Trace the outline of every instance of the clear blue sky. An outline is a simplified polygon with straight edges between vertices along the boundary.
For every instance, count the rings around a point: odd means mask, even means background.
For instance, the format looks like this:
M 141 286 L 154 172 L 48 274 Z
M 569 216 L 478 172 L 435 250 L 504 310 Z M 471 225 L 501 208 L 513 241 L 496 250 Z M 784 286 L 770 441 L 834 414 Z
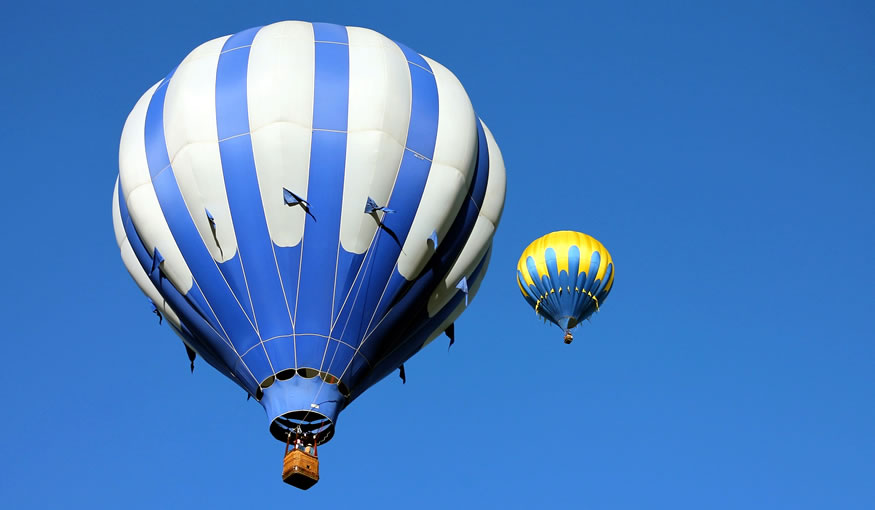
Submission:
M 3 412 L 0 421 L 0 505 L 6 508 L 275 508 L 303 505 L 326 508 L 511 508 L 868 509 L 875 508 L 875 329 L 872 322 L 875 233 L 875 6 L 869 2 L 680 2 L 524 4 L 446 0 L 437 2 L 109 2 L 17 2 L 4 8 L 0 141 L 6 178 L 2 209 Z M 477 298 L 456 326 L 457 341 L 449 353 L 441 339 L 407 363 L 407 385 L 390 376 L 342 413 L 336 438 L 322 450 L 322 481 L 307 493 L 285 486 L 280 479 L 282 445 L 269 436 L 263 409 L 200 360 L 192 376 L 182 344 L 155 317 L 123 268 L 112 232 L 110 206 L 121 125 L 139 96 L 202 41 L 287 18 L 371 27 L 447 65 L 460 78 L 503 150 L 508 170 L 507 201 L 488 276 Z M 610 301 L 567 347 L 558 328 L 542 325 L 525 304 L 514 283 L 516 259 L 531 239 L 558 228 L 592 233 L 612 251 L 618 272 Z

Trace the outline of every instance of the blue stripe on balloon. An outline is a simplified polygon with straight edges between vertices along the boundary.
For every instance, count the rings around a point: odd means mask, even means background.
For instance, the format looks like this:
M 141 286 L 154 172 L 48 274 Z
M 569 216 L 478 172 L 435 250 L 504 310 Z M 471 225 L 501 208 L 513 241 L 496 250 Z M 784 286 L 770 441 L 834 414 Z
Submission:
M 560 321 L 560 326 L 564 329 L 568 329 L 570 321 L 575 317 L 575 307 L 574 309 L 576 293 L 568 290 L 568 285 L 566 285 L 568 279 L 568 275 L 567 271 L 563 270 L 559 274 L 560 286 L 559 299 L 561 304 Z
M 316 22 L 312 24 L 314 35 L 314 39 L 316 43 L 324 42 L 346 44 L 348 44 L 348 34 L 345 26 L 327 23 Z
M 402 51 L 407 61 L 412 64 L 418 66 L 431 72 L 431 69 L 426 60 L 419 54 L 415 51 L 405 45 L 401 43 L 395 42 Z
M 580 256 L 580 251 L 579 247 L 575 245 L 568 246 L 568 284 L 571 288 L 572 300 L 571 310 L 576 318 L 581 307 L 581 303 L 582 294 L 577 286 L 577 279 L 579 274 Z
M 597 299 L 604 288 L 607 282 L 607 278 L 608 276 L 607 271 L 603 278 L 596 280 L 593 285 L 592 295 Z M 592 312 L 595 312 L 597 308 L 596 309 L 595 299 L 593 299 Z
M 161 282 L 164 277 L 160 272 L 151 272 L 152 258 L 149 252 L 132 222 L 125 198 L 119 181 L 118 188 L 118 201 L 120 216 L 125 233 L 138 261 L 146 274 L 155 287 L 161 289 L 163 294 L 165 290 L 179 292 L 173 285 L 164 286 Z M 171 304 L 171 308 L 179 314 L 185 314 L 194 313 L 203 317 L 213 329 L 218 328 L 215 316 L 208 316 L 205 312 L 198 313 L 196 309 L 197 304 L 187 302 L 188 306 L 178 309 Z M 196 289 L 195 285 L 189 291 L 189 295 Z M 188 300 L 191 297 L 185 296 Z
M 366 328 L 375 326 L 384 315 L 407 280 L 397 272 L 396 264 L 401 248 L 406 241 L 423 193 L 431 166 L 438 126 L 439 101 L 436 81 L 427 64 L 424 60 L 406 47 L 399 45 L 408 59 L 411 83 L 411 110 L 406 147 L 389 202 L 386 206 L 398 212 L 383 217 L 383 225 L 397 235 L 398 243 L 381 229 L 370 249 L 374 253 L 366 287 L 362 291 L 362 301 L 355 306 L 362 307 L 364 313 L 350 312 L 346 330 L 342 338 L 349 343 L 357 344 L 365 335 Z
M 335 340 L 330 340 L 328 348 L 328 357 L 323 364 L 323 370 L 338 377 L 348 368 L 354 356 L 362 356 L 356 349 L 345 343 Z
M 530 279 L 536 287 L 538 287 L 540 278 L 537 267 L 536 262 L 533 256 L 528 256 L 526 259 L 526 268 Z M 542 294 L 543 293 L 543 289 L 538 288 L 539 293 Z
M 164 102 L 168 85 L 174 73 L 172 71 L 155 92 L 147 110 L 145 143 L 148 166 L 159 201 L 176 240 L 182 250 L 182 242 L 175 233 L 181 230 L 186 235 L 193 236 L 188 240 L 194 243 L 193 247 L 199 244 L 200 235 L 192 221 L 186 222 L 183 217 L 190 215 L 186 207 L 171 167 L 164 137 L 163 114 Z M 227 285 L 232 295 L 219 294 L 211 295 L 211 299 L 217 298 L 232 309 L 235 305 L 234 295 L 236 297 L 236 306 L 242 307 L 244 315 L 249 319 L 243 323 L 241 327 L 251 326 L 252 312 L 251 302 L 238 256 L 236 255 L 218 266 L 221 275 L 210 276 L 204 283 L 217 288 Z M 211 260 L 213 255 L 201 248 L 195 247 L 196 253 L 187 253 L 183 250 L 183 256 L 191 267 L 190 256 L 202 263 Z M 209 273 L 198 272 L 202 278 Z M 175 215 L 184 215 L 178 218 L 170 218 Z M 237 348 L 249 348 L 245 344 Z M 221 282 L 222 278 L 228 283 Z
M 527 296 L 531 298 L 533 302 L 533 307 L 537 305 L 538 293 L 537 289 L 535 285 L 531 285 L 527 283 L 522 272 L 518 271 L 519 278 L 525 291 Z
M 561 291 L 561 282 L 558 270 L 558 264 L 557 255 L 554 248 L 550 247 L 545 250 L 545 260 L 547 268 L 547 275 L 551 290 L 550 299 L 555 311 L 557 318 L 565 314 L 563 294 Z
M 190 215 L 176 181 L 168 156 L 164 134 L 164 122 L 163 113 L 168 77 L 156 90 L 147 109 L 144 138 L 147 161 L 156 195 L 170 230 L 195 280 L 199 283 L 205 295 L 210 296 L 210 304 L 225 331 L 238 351 L 244 351 L 257 340 L 257 335 L 241 305 L 243 301 L 237 300 L 217 267 Z M 226 264 L 233 268 L 233 259 Z
M 293 324 L 292 334 L 271 338 L 265 338 L 263 344 L 274 370 L 278 372 L 285 369 L 295 368 L 298 366 L 296 362 L 295 328 Z M 281 276 L 289 308 L 293 313 L 296 299 L 298 266 L 300 254 L 300 246 L 294 247 L 279 247 L 274 245 L 281 270 Z M 302 301 L 306 301 L 306 296 L 302 296 Z
M 389 236 L 382 228 L 377 234 L 369 250 L 373 252 L 368 274 L 355 307 L 364 309 L 360 314 L 353 310 L 349 312 L 346 332 L 342 338 L 347 342 L 355 343 L 362 338 L 368 325 L 378 322 L 391 303 L 393 297 L 407 280 L 397 272 L 397 262 L 401 249 L 407 238 L 420 201 L 430 167 L 430 161 L 422 160 L 405 150 L 389 204 L 397 213 L 384 216 L 383 223 L 385 228 L 395 233 L 398 241 Z
M 141 266 L 148 277 L 155 283 L 161 276 L 156 272 L 151 272 L 152 258 L 149 252 L 132 222 L 127 206 L 125 197 L 121 185 L 121 181 L 118 184 L 118 201 L 120 216 L 124 230 L 130 244 Z
M 347 252 L 340 248 L 338 258 L 337 280 L 333 304 L 331 322 L 331 338 L 339 338 L 345 331 L 345 327 L 348 323 L 349 314 L 353 307 L 362 283 L 367 279 L 367 269 L 360 271 L 364 262 L 368 259 L 369 252 L 357 254 Z M 329 340 L 325 354 L 325 358 L 321 365 L 321 369 L 339 377 L 347 363 L 352 359 L 352 355 L 343 356 L 342 343 L 336 340 Z M 335 373 L 332 368 L 342 363 L 340 371 Z
M 403 307 L 410 318 L 406 328 L 394 333 L 406 340 L 386 349 L 378 362 L 377 361 L 365 380 L 357 385 L 353 391 L 353 399 L 374 384 L 391 373 L 420 350 L 427 339 L 450 315 L 465 299 L 464 294 L 458 292 L 440 311 L 430 318 L 425 307 L 415 308 Z M 490 256 L 490 251 L 487 252 L 469 277 L 469 281 L 476 281 L 480 273 L 485 269 L 486 263 Z M 393 334 L 388 328 L 380 328 L 377 333 L 386 334 Z
M 479 119 L 476 121 L 478 134 L 478 154 L 474 177 L 472 186 L 469 192 L 470 197 L 479 211 L 484 200 L 490 174 L 490 157 L 488 144 L 482 124 Z
M 558 279 L 557 256 L 554 249 L 552 247 L 545 249 L 545 261 L 547 265 L 547 274 L 541 277 L 545 281 L 545 285 L 550 291 L 547 298 L 550 304 L 551 314 L 557 319 L 561 318 L 562 310 L 562 305 L 560 301 L 561 296 L 559 292 Z
M 165 288 L 161 281 L 162 275 L 158 272 L 151 272 L 152 258 L 135 227 L 130 216 L 126 201 L 119 181 L 118 196 L 119 208 L 123 226 L 129 241 L 140 264 L 146 274 L 157 288 L 163 292 Z M 179 314 L 190 313 L 186 310 L 191 307 L 191 312 L 200 315 L 214 331 L 221 330 L 218 319 L 209 307 L 196 285 L 196 280 L 193 280 L 193 286 L 183 298 L 188 306 L 182 308 L 172 307 Z M 175 287 L 169 286 L 174 292 L 178 292 Z M 223 337 L 227 342 L 227 338 L 223 336 Z
M 412 332 L 421 322 L 413 311 L 419 310 L 427 318 L 427 303 L 434 286 L 446 275 L 470 235 L 478 215 L 488 181 L 488 150 L 482 150 L 479 155 L 465 200 L 451 227 L 427 266 L 415 281 L 406 283 L 403 294 L 390 312 L 369 335 L 373 338 L 362 345 L 360 351 L 367 356 L 384 356 L 390 352 L 417 351 L 426 337 L 446 317 L 442 314 L 436 322 L 429 320 L 423 337 Z M 347 361 L 351 354 L 345 344 L 328 350 L 337 353 L 327 367 L 327 372 L 341 376 L 344 383 L 359 393 L 370 384 L 362 385 L 361 378 L 367 376 L 366 362 L 360 361 L 358 356 L 351 363 Z M 447 315 L 465 298 L 459 293 L 445 308 Z M 478 124 L 481 146 L 486 147 L 485 135 Z M 377 338 L 382 339 L 393 338 L 391 342 L 376 342 Z M 385 365 L 381 360 L 375 361 Z M 368 378 L 373 381 L 379 379 Z
M 293 313 L 297 305 L 300 263 L 301 259 L 302 246 L 299 242 L 297 245 L 289 247 L 281 247 L 274 244 L 273 247 L 279 269 L 280 275 L 285 296 L 285 302 L 289 311 Z M 276 371 L 297 367 L 294 334 L 296 330 L 294 322 L 292 325 L 292 335 L 269 345 L 266 337 L 265 344 L 269 358 Z M 275 200 L 282 200 L 282 190 L 277 190 Z
M 357 344 L 361 337 L 359 326 L 365 319 L 366 310 L 363 291 L 371 277 L 372 268 L 376 251 L 373 246 L 363 254 L 362 263 L 355 266 L 351 264 L 347 266 L 348 270 L 342 289 L 345 289 L 343 299 L 335 299 L 335 310 L 337 314 L 332 324 L 332 337 L 341 338 L 350 343 Z M 354 267 L 356 272 L 351 272 Z M 347 330 L 353 331 L 347 334 Z M 349 327 L 351 322 L 353 326 Z
M 271 364 L 276 373 L 286 369 L 295 368 L 294 343 L 294 335 L 290 335 L 269 339 L 264 339 L 263 345 Z
M 338 257 L 337 284 L 333 301 L 332 335 L 339 324 L 345 324 L 340 320 L 341 316 L 348 317 L 349 310 L 355 297 L 354 293 L 363 280 L 368 271 L 360 272 L 363 264 L 370 255 L 369 251 L 360 254 L 348 252 L 341 248 Z
M 446 241 L 440 244 L 431 261 L 415 281 L 409 283 L 404 294 L 393 300 L 393 305 L 382 321 L 367 334 L 375 338 L 396 338 L 395 343 L 405 343 L 412 340 L 397 333 L 413 327 L 412 321 L 417 320 L 411 311 L 427 310 L 427 305 L 433 291 L 446 276 L 466 243 L 476 221 L 478 212 L 472 201 L 466 201 L 463 205 L 450 230 L 460 233 L 456 235 L 448 235 Z M 362 346 L 362 351 L 366 357 L 378 362 L 382 352 L 388 348 L 395 348 L 390 344 L 383 346 L 372 341 Z M 464 294 L 458 291 L 452 299 L 464 299 Z M 471 282 L 476 276 L 476 272 L 468 278 Z
M 184 297 L 173 285 L 161 285 L 161 294 L 175 312 L 189 332 L 193 332 L 192 338 L 202 339 L 193 344 L 197 351 L 213 358 L 222 360 L 226 368 L 219 370 L 249 391 L 254 392 L 257 384 L 248 373 L 243 373 L 232 376 L 228 368 L 239 361 L 239 355 L 227 345 L 228 340 L 219 333 L 217 327 L 201 314 L 194 309 L 195 304 L 188 300 L 200 295 L 195 285 Z M 120 214 L 126 235 L 144 272 L 148 273 L 148 269 L 151 265 L 151 257 L 134 226 L 119 182 L 118 198 Z M 157 288 L 163 276 L 157 271 L 148 277 Z M 209 312 L 204 301 L 203 307 Z
M 280 280 L 277 261 L 274 255 L 273 244 L 268 231 L 255 169 L 250 134 L 222 141 L 219 145 L 223 168 L 229 171 L 224 172 L 229 207 L 238 245 L 238 256 L 242 265 L 252 303 L 255 322 L 262 339 L 292 333 L 291 322 Z
M 261 27 L 255 27 L 230 36 L 224 43 L 217 65 L 215 98 L 218 139 L 221 141 L 231 137 L 249 133 L 249 123 L 247 103 L 247 97 L 248 61 L 252 43 L 255 36 Z
M 406 146 L 409 149 L 429 159 L 433 157 L 436 141 L 438 110 L 438 96 L 437 85 L 432 71 L 429 65 L 419 54 L 402 44 L 396 43 L 402 51 L 409 63 L 411 83 L 414 97 L 411 104 L 411 115 Z M 434 122 L 422 122 L 425 118 Z
M 534 296 L 536 300 L 541 300 L 549 291 L 549 289 L 545 288 L 538 272 L 537 265 L 533 257 L 529 255 L 526 260 L 526 268 L 532 281 L 532 284 L 535 288 Z M 539 314 L 540 312 L 540 307 L 544 305 L 544 301 L 542 300 L 539 306 Z
M 588 277 L 588 273 L 584 271 L 579 274 L 577 284 L 580 290 L 578 299 L 579 303 L 578 310 L 579 308 L 579 320 L 583 320 L 586 310 L 590 305 L 592 298 L 585 289 Z
M 580 268 L 580 251 L 579 246 L 573 245 L 568 248 L 568 263 L 569 283 L 572 287 L 576 286 L 576 281 Z
M 599 305 L 601 305 L 607 297 L 610 291 L 607 287 L 608 283 L 610 282 L 613 271 L 613 267 L 612 263 L 609 263 L 604 276 L 602 285 L 600 286 L 596 295 L 599 301 Z
M 420 276 L 420 278 L 445 277 L 456 261 L 471 235 L 479 215 L 479 208 L 484 198 L 489 176 L 489 158 L 485 135 L 479 122 L 477 122 L 479 135 L 478 156 L 476 160 L 464 199 L 449 229 Z M 410 290 L 405 288 L 396 297 L 393 301 L 397 301 L 401 294 L 406 294 Z M 410 287 L 413 282 L 406 282 L 404 287 Z M 430 294 L 432 289 L 427 289 Z
M 242 308 L 250 326 L 255 324 L 251 298 L 246 281 L 238 251 L 231 259 L 217 264 L 218 268 L 228 287 L 232 295 L 236 297 L 240 307 Z
M 584 295 L 581 301 L 581 306 L 579 312 L 579 317 L 581 321 L 589 317 L 596 309 L 595 298 L 597 294 L 597 290 L 600 280 L 596 279 L 601 263 L 601 258 L 599 252 L 593 252 L 590 257 L 589 271 L 586 278 L 581 287 Z
M 211 346 L 192 334 L 191 330 L 182 322 L 179 328 L 168 321 L 168 324 L 174 332 L 205 361 L 211 366 L 224 375 L 246 390 L 246 389 L 229 370 L 225 361 L 213 350 Z
M 488 149 L 481 152 L 478 158 L 478 165 L 468 191 L 468 199 L 461 210 L 427 269 L 413 284 L 413 288 L 408 290 L 402 303 L 398 303 L 391 316 L 387 316 L 380 326 L 380 330 L 372 332 L 373 339 L 363 345 L 361 352 L 368 356 L 374 355 L 394 349 L 411 341 L 410 335 L 399 335 L 398 331 L 412 328 L 410 310 L 420 309 L 425 310 L 427 299 L 438 278 L 444 276 L 470 234 L 477 217 L 477 208 L 482 202 L 488 180 Z M 344 383 L 360 392 L 360 380 L 368 370 L 367 361 L 359 354 L 350 362 L 351 356 L 355 353 L 346 345 L 331 340 L 327 353 L 331 360 L 324 368 L 330 373 L 342 377 Z M 374 304 L 370 304 L 368 313 L 361 313 L 365 310 L 361 306 L 355 307 L 347 306 L 339 318 L 335 334 L 339 330 L 344 338 L 350 338 L 356 341 L 361 337 L 362 320 L 369 320 Z M 380 278 L 374 276 L 378 271 L 374 271 L 371 263 L 377 266 L 385 265 L 384 271 L 391 271 L 396 282 L 391 282 L 385 296 L 391 296 L 394 291 L 397 295 L 398 289 L 392 283 L 406 283 L 393 269 L 397 251 L 389 260 L 393 266 L 382 264 L 380 247 L 385 247 L 378 241 L 376 247 L 372 247 L 367 254 L 365 270 L 369 280 L 380 282 Z M 423 157 L 431 157 L 435 146 L 408 140 L 408 148 L 417 153 L 412 155 L 421 162 Z M 417 94 L 418 85 L 415 76 L 424 70 L 420 67 L 416 69 L 411 65 L 412 83 L 415 98 L 424 96 Z M 413 205 L 408 224 L 404 229 L 404 235 L 398 239 L 406 239 L 412 219 L 421 196 L 421 191 Z M 397 214 L 384 218 L 385 224 L 397 232 Z M 352 288 L 351 300 L 361 299 L 359 288 L 346 284 L 345 288 Z M 418 121 L 412 118 L 422 112 L 423 108 L 411 107 L 411 125 Z M 425 65 L 425 61 L 420 57 L 412 57 L 407 51 L 409 60 L 416 60 L 410 64 Z M 398 195 L 393 191 L 392 208 L 398 210 Z M 481 128 L 478 124 L 482 146 L 486 147 L 485 136 Z M 407 159 L 401 166 L 409 168 L 412 160 Z M 465 297 L 456 296 L 456 304 Z M 395 190 L 405 189 L 396 183 Z M 419 134 L 414 134 L 414 141 L 421 135 L 421 129 Z M 349 320 L 352 316 L 353 326 L 349 327 Z M 419 152 L 429 150 L 428 156 Z M 387 344 L 385 339 L 395 339 Z M 356 260 L 356 268 L 362 263 Z M 350 331 L 354 333 L 349 336 L 345 333 Z M 411 157 L 409 151 L 404 158 Z M 389 242 L 384 236 L 382 242 Z M 385 301 L 389 302 L 389 298 L 384 296 Z M 377 342 L 377 338 L 385 341 Z
M 478 154 L 465 198 L 450 228 L 430 261 L 430 266 L 436 266 L 437 273 L 443 270 L 448 271 L 456 260 L 473 231 L 485 195 L 489 174 L 489 158 L 485 135 L 478 120 L 477 124 L 479 137 Z
M 331 331 L 331 314 L 337 275 L 337 259 L 340 248 L 340 220 L 346 155 L 349 90 L 349 50 L 346 28 L 322 23 L 313 24 L 315 43 L 315 60 L 313 126 L 307 199 L 317 220 L 306 223 L 302 244 L 302 266 L 307 270 L 301 272 L 295 320 L 297 367 L 320 368 L 326 354 L 327 338 Z
M 588 273 L 585 271 L 580 271 L 578 274 L 576 285 L 579 290 L 584 293 L 587 279 L 588 279 Z
M 255 346 L 243 355 L 243 361 L 258 381 L 263 381 L 275 373 L 271 365 L 268 360 L 266 350 L 263 344 Z
M 371 334 L 374 338 L 386 339 L 391 338 L 393 342 L 368 342 L 362 345 L 361 351 L 369 358 L 379 356 L 388 349 L 398 349 L 412 342 L 415 348 L 418 341 L 420 346 L 424 338 L 408 335 L 400 335 L 399 331 L 409 330 L 415 326 L 415 315 L 410 312 L 419 310 L 427 316 L 428 301 L 435 287 L 441 282 L 457 259 L 459 254 L 468 240 L 479 215 L 478 202 L 482 203 L 488 181 L 489 167 L 488 150 L 482 150 L 477 159 L 466 197 L 444 240 L 439 244 L 436 252 L 416 280 L 406 283 L 404 288 L 395 295 L 392 309 Z M 360 372 L 364 377 L 363 367 L 356 367 L 354 362 L 343 376 L 343 381 L 351 387 L 358 386 Z M 329 371 L 343 370 L 342 360 L 333 360 Z M 464 299 L 464 294 L 458 292 L 454 297 L 456 305 Z M 484 132 L 480 129 L 482 149 L 486 143 Z M 429 322 L 432 328 L 441 323 L 443 319 L 437 322 Z M 477 270 L 470 279 L 476 278 Z M 449 310 L 456 308 L 452 305 Z
M 339 247 L 340 215 L 342 195 L 338 190 L 342 188 L 345 161 L 346 133 L 314 131 L 312 139 L 308 198 L 319 221 L 306 225 L 302 245 L 302 267 L 306 269 L 300 273 L 300 286 L 297 299 L 296 322 L 296 335 L 311 333 L 328 336 L 331 326 L 331 314 L 337 254 Z M 297 362 L 299 367 L 319 368 L 324 354 L 325 339 L 304 342 L 296 341 Z
M 525 281 L 523 274 L 519 270 L 518 272 L 517 279 L 521 289 L 522 289 L 524 298 L 529 304 L 533 308 L 537 305 L 536 298 L 532 296 L 531 290 Z
M 348 119 L 349 83 L 349 58 L 348 35 L 345 27 L 322 23 L 313 23 L 315 43 L 315 59 L 316 63 L 314 92 L 313 129 L 346 131 Z
M 247 90 L 248 68 L 251 45 L 258 29 L 250 29 L 230 37 L 226 42 L 218 61 L 216 77 L 216 111 L 220 154 L 231 217 L 237 240 L 237 248 L 252 303 L 254 319 L 261 339 L 292 334 L 292 327 L 281 284 L 279 271 L 262 204 L 262 200 L 256 172 L 251 136 L 249 130 Z M 254 359 L 259 355 L 252 354 L 245 360 Z
M 593 296 L 598 296 L 606 286 L 609 276 L 609 274 L 605 266 L 605 274 L 600 279 L 596 281 L 593 287 L 592 292 Z
M 537 296 L 533 294 L 531 287 L 526 282 L 524 274 L 518 268 L 517 273 L 517 278 L 519 286 L 527 299 L 531 299 L 533 303 L 533 307 Z
M 593 289 L 601 262 L 600 254 L 596 251 L 593 251 L 590 258 L 590 263 L 587 280 L 584 284 L 584 290 L 591 294 Z
M 542 286 L 548 289 L 542 301 L 542 305 L 541 307 L 545 316 L 551 321 L 558 322 L 559 309 L 554 299 L 554 293 L 551 282 L 549 280 L 549 275 L 543 275 L 541 278 Z
M 218 320 L 213 312 L 209 307 L 206 300 L 197 284 L 196 280 L 193 280 L 193 285 L 183 297 L 184 297 L 194 311 L 206 320 L 217 331 L 221 331 Z M 226 341 L 231 342 L 223 333 L 223 337 Z

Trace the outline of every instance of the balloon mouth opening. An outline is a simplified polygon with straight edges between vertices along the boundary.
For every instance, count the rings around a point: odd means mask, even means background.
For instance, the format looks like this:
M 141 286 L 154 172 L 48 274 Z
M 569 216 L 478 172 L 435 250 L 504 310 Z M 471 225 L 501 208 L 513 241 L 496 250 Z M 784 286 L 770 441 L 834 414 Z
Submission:
M 290 435 L 293 439 L 296 434 L 308 433 L 316 437 L 318 444 L 323 444 L 329 441 L 334 435 L 335 426 L 332 420 L 320 412 L 313 410 L 297 410 L 288 412 L 274 419 L 270 425 L 270 433 L 279 441 L 286 442 Z

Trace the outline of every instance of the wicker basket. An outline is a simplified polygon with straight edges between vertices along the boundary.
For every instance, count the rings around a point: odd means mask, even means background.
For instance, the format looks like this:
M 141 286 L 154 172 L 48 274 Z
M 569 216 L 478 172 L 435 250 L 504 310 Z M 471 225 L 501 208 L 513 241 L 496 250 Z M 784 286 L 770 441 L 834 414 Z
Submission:
M 306 490 L 313 486 L 319 479 L 319 465 L 318 460 L 315 456 L 308 454 L 303 451 L 295 449 L 287 453 L 284 458 L 283 473 L 283 481 L 300 489 Z

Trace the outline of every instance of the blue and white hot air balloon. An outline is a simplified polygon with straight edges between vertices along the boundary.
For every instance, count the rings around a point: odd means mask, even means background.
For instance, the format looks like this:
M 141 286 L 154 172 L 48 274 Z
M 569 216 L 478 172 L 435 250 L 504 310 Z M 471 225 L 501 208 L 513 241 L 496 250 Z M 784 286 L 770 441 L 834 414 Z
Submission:
M 501 216 L 505 194 L 505 170 L 500 151 L 487 127 L 479 120 L 462 85 L 447 68 L 372 30 L 318 23 L 282 22 L 211 40 L 194 49 L 173 71 L 143 94 L 126 121 L 120 143 L 120 170 L 112 205 L 115 231 L 126 269 L 189 348 L 256 398 L 265 407 L 273 436 L 286 442 L 290 431 L 310 431 L 322 444 L 331 437 L 339 412 L 366 389 L 390 373 L 451 325 L 475 294 L 487 268 L 492 238 Z

